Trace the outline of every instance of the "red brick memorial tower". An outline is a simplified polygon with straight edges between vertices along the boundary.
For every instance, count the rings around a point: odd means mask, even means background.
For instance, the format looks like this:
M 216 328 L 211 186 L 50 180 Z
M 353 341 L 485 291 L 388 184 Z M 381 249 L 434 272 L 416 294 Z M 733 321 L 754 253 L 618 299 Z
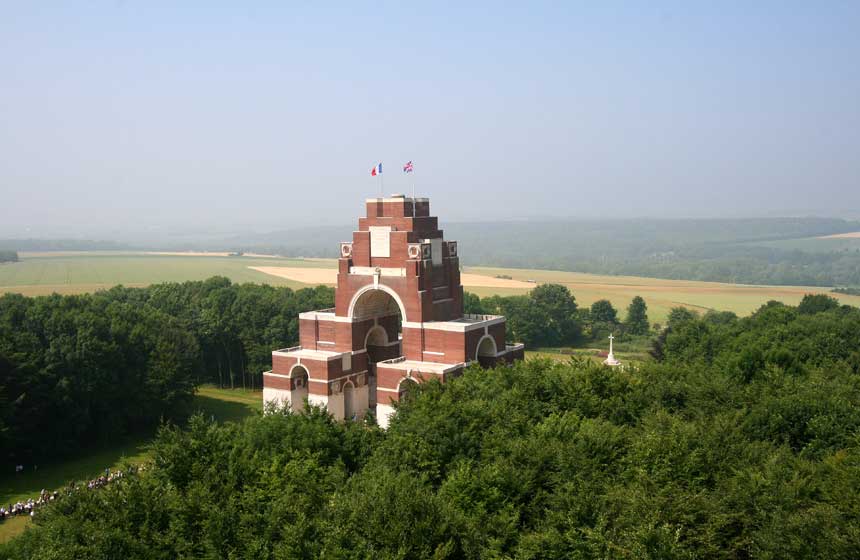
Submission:
M 476 362 L 486 367 L 523 358 L 523 344 L 505 345 L 505 317 L 488 315 L 465 315 L 456 241 L 445 241 L 437 219 L 429 214 L 429 199 L 395 196 L 366 199 L 366 217 L 360 218 L 352 242 L 341 243 L 334 308 L 300 314 L 300 346 L 272 351 L 272 370 L 264 373 L 263 401 L 289 405 L 294 412 L 303 409 L 304 401 L 325 406 L 338 419 L 363 417 L 368 410 L 375 410 L 379 426 L 386 427 L 393 410 L 392 403 L 399 400 L 409 384 L 435 378 L 445 381 L 462 372 L 465 366 Z

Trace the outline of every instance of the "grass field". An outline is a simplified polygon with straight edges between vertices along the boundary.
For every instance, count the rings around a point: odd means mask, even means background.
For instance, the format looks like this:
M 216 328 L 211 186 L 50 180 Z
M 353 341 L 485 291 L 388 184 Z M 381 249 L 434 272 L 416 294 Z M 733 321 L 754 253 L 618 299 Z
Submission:
M 0 504 L 7 504 L 37 496 L 42 489 L 53 490 L 65 487 L 72 481 L 88 480 L 99 476 L 106 468 L 117 469 L 126 463 L 139 464 L 151 458 L 148 446 L 153 434 L 143 434 L 103 447 L 85 451 L 78 457 L 49 465 L 41 465 L 36 471 L 29 464 L 23 473 L 0 477 Z M 262 393 L 258 391 L 221 389 L 211 386 L 201 386 L 194 398 L 193 409 L 219 421 L 236 421 L 262 411 Z M 18 534 L 26 528 L 28 519 L 22 517 L 0 522 L 0 542 L 4 542 Z
M 254 270 L 248 267 L 335 267 L 336 260 L 172 255 L 84 252 L 80 253 L 23 253 L 21 262 L 0 264 L 0 292 L 15 292 L 31 295 L 90 292 L 120 284 L 128 286 L 143 286 L 158 282 L 200 280 L 216 275 L 223 275 L 237 282 L 252 282 L 297 288 L 309 285 Z M 771 299 L 795 305 L 807 293 L 829 293 L 829 289 L 785 286 L 754 286 L 692 281 L 665 280 L 639 277 L 607 276 L 557 271 L 476 267 L 465 267 L 464 272 L 492 277 L 504 275 L 520 281 L 551 282 L 566 285 L 573 293 L 581 306 L 587 306 L 599 299 L 609 299 L 622 313 L 634 295 L 642 295 L 649 307 L 649 317 L 652 322 L 664 322 L 671 307 L 682 306 L 702 312 L 711 309 L 732 311 L 741 315 L 750 313 Z M 525 294 L 527 288 L 489 287 L 471 287 L 466 289 L 481 296 Z M 860 297 L 831 294 L 848 304 L 860 305 Z M 858 242 L 852 239 L 817 239 L 812 242 Z
M 605 360 L 608 349 L 608 341 L 603 340 L 595 342 L 591 342 L 584 346 L 557 348 L 536 348 L 525 351 L 525 358 L 548 358 L 564 362 L 569 361 L 571 357 L 585 358 L 599 364 Z M 625 365 L 637 365 L 652 359 L 648 353 L 652 346 L 652 340 L 650 336 L 639 336 L 635 337 L 625 337 L 620 340 L 615 340 L 614 349 L 614 356 Z
M 548 358 L 563 362 L 568 362 L 574 355 L 578 358 L 586 358 L 596 363 L 602 363 L 606 358 L 600 352 L 606 352 L 607 348 L 589 347 L 585 348 L 570 349 L 562 351 L 558 349 L 541 349 L 525 352 L 525 359 L 540 358 Z M 633 352 L 615 351 L 613 355 L 625 365 L 637 365 L 650 359 L 648 355 L 642 352 Z
M 251 266 L 263 267 L 269 266 L 314 267 L 336 266 L 334 261 L 270 258 L 265 258 L 131 254 L 127 253 L 93 253 L 72 254 L 56 253 L 39 254 L 23 253 L 20 262 L 0 264 L 0 292 L 16 292 L 28 295 L 43 295 L 55 292 L 63 294 L 91 292 L 120 284 L 133 287 L 145 286 L 153 283 L 203 280 L 215 275 L 225 276 L 236 282 L 252 282 L 297 288 L 304 287 L 301 283 L 275 277 L 247 268 Z

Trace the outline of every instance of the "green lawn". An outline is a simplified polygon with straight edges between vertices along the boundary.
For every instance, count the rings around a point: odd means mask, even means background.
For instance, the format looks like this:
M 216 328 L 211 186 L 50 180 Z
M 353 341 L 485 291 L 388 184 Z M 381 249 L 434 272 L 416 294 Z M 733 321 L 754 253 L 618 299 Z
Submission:
M 66 487 L 70 482 L 93 479 L 103 473 L 105 468 L 117 469 L 126 463 L 140 464 L 151 457 L 148 445 L 154 435 L 150 433 L 138 435 L 110 445 L 84 452 L 79 456 L 52 464 L 40 465 L 36 471 L 29 464 L 24 473 L 0 477 L 0 503 L 5 504 L 37 497 L 42 489 L 52 490 Z M 262 393 L 258 391 L 222 389 L 206 385 L 200 387 L 194 399 L 193 409 L 219 421 L 237 421 L 262 411 Z M 26 518 L 16 518 L 10 521 L 0 522 L 0 543 L 22 532 L 26 526 Z
M 13 538 L 25 530 L 29 522 L 29 518 L 25 517 L 15 517 L 0 523 L 0 543 L 4 543 Z
M 608 344 L 605 348 L 592 343 L 585 347 L 561 349 L 557 348 L 529 350 L 525 352 L 526 359 L 537 358 L 548 358 L 564 362 L 569 361 L 571 357 L 584 358 L 588 359 L 597 363 L 602 363 L 606 356 L 600 354 L 608 351 Z M 645 350 L 637 350 L 633 351 L 625 350 L 614 350 L 615 357 L 625 365 L 636 365 L 651 359 Z

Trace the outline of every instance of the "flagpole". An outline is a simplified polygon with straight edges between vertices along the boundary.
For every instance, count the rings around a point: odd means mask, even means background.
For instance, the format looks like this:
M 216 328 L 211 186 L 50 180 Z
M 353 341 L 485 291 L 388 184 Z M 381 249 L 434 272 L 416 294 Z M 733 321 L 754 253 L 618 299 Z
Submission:
M 416 215 L 416 207 L 415 180 L 414 165 L 410 173 L 413 179 L 412 182 L 412 207 L 413 219 Z
M 383 171 L 380 163 L 380 169 L 379 173 L 380 181 L 380 198 L 384 198 L 384 186 Z

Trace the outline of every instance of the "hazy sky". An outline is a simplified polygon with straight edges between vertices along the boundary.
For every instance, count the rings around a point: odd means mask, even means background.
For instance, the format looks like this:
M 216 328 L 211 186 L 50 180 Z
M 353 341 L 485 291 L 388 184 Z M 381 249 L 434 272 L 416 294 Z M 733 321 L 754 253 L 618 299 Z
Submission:
M 431 197 L 434 213 L 448 220 L 549 216 L 645 216 L 860 215 L 860 2 L 652 2 L 464 3 L 188 2 L 0 2 L 0 235 L 46 235 L 55 233 L 177 228 L 278 230 L 312 223 L 349 224 L 379 187 L 369 172 L 377 161 L 384 162 L 386 193 L 412 191 L 399 166 L 413 159 L 418 194 Z

